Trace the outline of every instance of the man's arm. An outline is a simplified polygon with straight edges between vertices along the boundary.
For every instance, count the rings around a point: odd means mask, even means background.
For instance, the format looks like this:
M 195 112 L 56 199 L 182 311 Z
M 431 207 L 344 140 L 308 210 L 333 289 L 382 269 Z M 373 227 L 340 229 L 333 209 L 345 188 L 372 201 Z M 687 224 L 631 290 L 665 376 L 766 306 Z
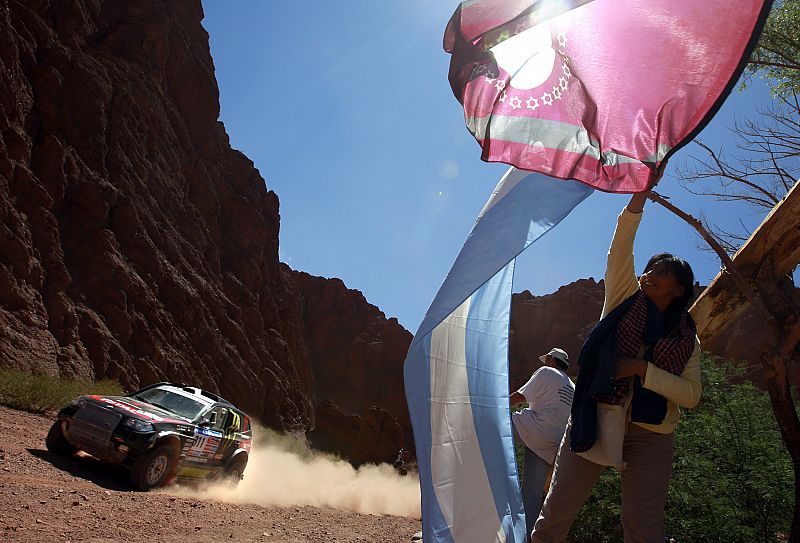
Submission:
M 519 404 L 523 403 L 527 401 L 523 395 L 518 391 L 516 391 L 511 394 L 509 400 L 511 408 Z

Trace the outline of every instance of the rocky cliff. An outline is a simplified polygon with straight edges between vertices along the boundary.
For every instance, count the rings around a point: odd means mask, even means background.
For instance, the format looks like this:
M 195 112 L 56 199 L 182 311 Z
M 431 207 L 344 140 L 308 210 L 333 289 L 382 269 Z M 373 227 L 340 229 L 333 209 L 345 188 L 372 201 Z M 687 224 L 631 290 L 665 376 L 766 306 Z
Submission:
M 402 364 L 413 336 L 393 318 L 387 320 L 383 312 L 367 302 L 359 291 L 347 289 L 341 280 L 316 277 L 300 272 L 292 272 L 302 296 L 302 320 L 305 326 L 305 343 L 308 347 L 313 377 L 313 394 L 317 407 L 315 414 L 315 430 L 308 435 L 313 446 L 349 457 L 356 464 L 371 460 L 393 461 L 400 447 L 411 448 L 413 444 L 403 385 Z
M 379 459 L 409 442 L 400 367 L 411 335 L 343 283 L 295 272 L 278 262 L 279 202 L 250 160 L 232 148 L 219 117 L 219 96 L 200 1 L 44 0 L 21 3 L 0 0 L 0 253 L 0 366 L 79 377 L 116 379 L 129 389 L 161 379 L 198 384 L 237 402 L 262 423 L 280 430 L 303 431 L 319 426 L 315 436 L 331 449 L 351 453 L 362 461 Z
M 297 291 L 277 260 L 278 201 L 248 159 L 230 147 L 219 113 L 218 93 L 199 2 L 47 1 L 19 3 L 1 0 L 1 19 L 0 150 L 0 301 L 1 364 L 70 376 L 118 378 L 129 389 L 154 380 L 182 380 L 220 391 L 269 424 L 281 428 L 303 427 L 312 417 L 311 395 L 312 379 L 302 336 Z
M 582 279 L 562 287 L 552 294 L 535 296 L 528 291 L 512 295 L 512 301 L 509 352 L 510 383 L 513 391 L 521 386 L 541 364 L 537 356 L 548 352 L 553 347 L 562 348 L 567 352 L 572 362 L 576 361 L 585 337 L 596 323 L 601 313 L 604 300 L 604 288 L 603 281 L 597 282 L 592 278 Z M 570 370 L 571 375 L 577 374 L 577 366 L 572 364 Z

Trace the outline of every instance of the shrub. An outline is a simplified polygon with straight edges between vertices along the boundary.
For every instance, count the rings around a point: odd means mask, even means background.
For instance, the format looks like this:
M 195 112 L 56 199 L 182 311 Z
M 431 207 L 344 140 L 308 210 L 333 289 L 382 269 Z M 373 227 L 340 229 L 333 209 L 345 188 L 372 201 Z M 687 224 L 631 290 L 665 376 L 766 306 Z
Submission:
M 704 364 L 704 397 L 700 408 L 685 413 L 685 419 L 676 433 L 676 450 L 667 516 L 668 531 L 680 535 L 677 541 L 771 542 L 782 541 L 782 534 L 788 534 L 793 502 L 793 477 L 790 458 L 780 435 L 767 393 L 750 383 L 735 383 L 743 374 L 742 368 L 731 363 L 707 359 Z
M 78 396 L 89 394 L 120 395 L 125 393 L 120 384 L 115 381 L 106 380 L 95 382 L 84 380 L 63 380 L 59 378 L 43 374 L 34 374 L 12 369 L 0 369 L 0 405 L 35 413 L 44 413 L 56 410 Z
M 680 543 L 703 542 L 779 542 L 788 533 L 793 501 L 793 480 L 790 458 L 783 443 L 766 393 L 749 383 L 740 383 L 742 369 L 732 363 L 708 358 L 703 361 L 704 394 L 696 409 L 683 411 L 683 418 L 676 432 L 673 472 L 666 512 L 666 533 Z M 604 472 L 575 522 L 569 541 L 602 543 L 621 542 L 623 538 L 620 517 L 620 474 L 610 469 Z

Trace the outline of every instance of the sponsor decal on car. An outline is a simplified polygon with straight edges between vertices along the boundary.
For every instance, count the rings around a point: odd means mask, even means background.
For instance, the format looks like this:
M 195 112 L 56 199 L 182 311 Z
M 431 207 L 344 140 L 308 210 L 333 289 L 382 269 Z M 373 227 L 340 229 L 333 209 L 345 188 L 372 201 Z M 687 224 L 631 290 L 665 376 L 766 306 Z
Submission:
M 155 422 L 168 422 L 175 423 L 180 422 L 175 420 L 162 417 L 145 411 L 125 403 L 101 396 L 94 395 L 89 397 L 124 410 L 130 413 Z
M 196 428 L 195 433 L 204 436 L 211 436 L 221 438 L 223 434 L 221 432 L 207 428 L 201 428 Z
M 60 411 L 53 428 L 68 430 L 60 421 L 96 421 L 95 441 L 102 439 L 102 460 L 131 467 L 131 480 L 138 489 L 146 490 L 152 487 L 141 480 L 143 465 L 136 464 L 147 451 L 169 439 L 178 439 L 179 454 L 173 459 L 176 476 L 200 479 L 211 479 L 224 472 L 231 457 L 237 452 L 250 451 L 252 443 L 250 418 L 210 393 L 202 393 L 183 385 L 159 383 L 123 397 L 92 395 L 79 397 Z M 175 394 L 187 397 L 197 396 L 197 410 L 194 415 L 183 415 L 138 399 L 136 395 L 154 388 L 162 388 L 166 394 Z M 124 418 L 124 425 L 134 428 L 135 432 L 112 432 L 110 419 L 116 422 Z M 215 421 L 215 428 L 208 427 L 210 419 Z M 209 416 L 210 411 L 216 413 L 216 418 Z M 48 441 L 48 449 L 56 446 Z M 182 388 L 186 393 L 173 389 Z
M 199 456 L 190 456 L 189 458 L 188 456 L 188 461 L 194 463 L 199 463 L 203 464 L 208 463 L 209 459 L 205 457 Z
M 220 446 L 221 440 L 219 437 L 209 436 L 201 436 L 196 438 L 188 452 L 191 461 L 201 462 L 200 457 L 203 463 L 207 462 L 209 457 L 213 457 L 214 454 Z

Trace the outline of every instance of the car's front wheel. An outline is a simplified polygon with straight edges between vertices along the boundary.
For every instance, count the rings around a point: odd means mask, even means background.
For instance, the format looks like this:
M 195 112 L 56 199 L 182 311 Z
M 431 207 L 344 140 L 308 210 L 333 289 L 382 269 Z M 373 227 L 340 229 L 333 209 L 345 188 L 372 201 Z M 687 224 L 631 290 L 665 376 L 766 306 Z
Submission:
M 228 481 L 234 484 L 238 484 L 243 477 L 247 464 L 247 458 L 243 456 L 239 456 L 233 459 L 229 465 L 225 469 L 223 473 L 223 478 Z
M 48 450 L 53 453 L 64 456 L 70 456 L 76 453 L 78 449 L 69 443 L 66 439 L 63 433 L 61 420 L 57 419 L 51 427 L 46 437 L 45 443 Z
M 134 463 L 131 470 L 130 479 L 133 486 L 139 490 L 146 491 L 162 485 L 171 477 L 175 464 L 175 451 L 170 445 L 163 445 L 156 447 L 150 451 L 139 456 Z

